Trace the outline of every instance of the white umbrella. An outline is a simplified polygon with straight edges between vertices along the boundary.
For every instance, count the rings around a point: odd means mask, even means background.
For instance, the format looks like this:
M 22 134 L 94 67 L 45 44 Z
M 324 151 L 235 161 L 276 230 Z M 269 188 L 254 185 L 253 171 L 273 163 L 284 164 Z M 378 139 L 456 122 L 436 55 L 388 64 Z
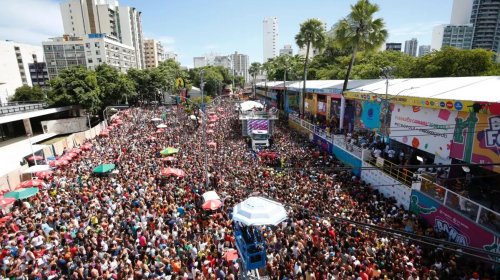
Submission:
M 192 120 L 196 120 L 197 119 L 195 115 L 190 115 L 190 119 Z
M 163 124 L 159 124 L 161 125 L 157 125 L 157 128 L 167 128 L 167 125 Z
M 261 225 L 276 225 L 287 219 L 287 213 L 285 209 L 281 203 L 268 199 L 260 197 L 250 197 L 242 202 L 236 205 L 233 210 L 233 220 L 237 221 L 249 226 L 254 225 L 258 226 Z
M 157 117 L 153 118 L 150 120 L 155 122 L 158 121 L 162 121 L 162 119 Z
M 215 200 L 220 200 L 220 198 L 218 194 L 214 191 L 207 191 L 209 192 L 205 192 L 202 196 L 204 199 L 204 201 Z
M 32 166 L 22 172 L 23 174 L 34 173 L 38 172 L 51 170 L 50 166 L 48 165 L 35 165 L 33 166 Z

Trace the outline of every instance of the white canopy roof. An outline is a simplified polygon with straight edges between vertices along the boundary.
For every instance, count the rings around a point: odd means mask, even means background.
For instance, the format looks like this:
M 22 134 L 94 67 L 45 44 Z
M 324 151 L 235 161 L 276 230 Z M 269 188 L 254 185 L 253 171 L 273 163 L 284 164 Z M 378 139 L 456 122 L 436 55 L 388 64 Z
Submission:
M 401 96 L 427 98 L 433 98 L 447 100 L 474 101 L 483 102 L 500 102 L 500 94 L 498 94 L 500 86 L 500 76 L 481 76 L 479 77 L 459 77 L 437 78 L 401 79 L 389 80 L 388 95 L 393 96 Z M 379 94 L 386 94 L 386 84 L 385 79 L 377 82 L 352 89 L 351 92 L 363 92 Z
M 204 200 L 204 201 L 215 200 L 220 200 L 220 198 L 218 194 L 214 191 L 208 191 L 203 194 L 202 195 L 202 196 Z
M 249 111 L 253 109 L 254 108 L 263 108 L 264 106 L 264 105 L 258 102 L 254 101 L 246 101 L 240 104 L 241 111 Z
M 234 206 L 233 211 L 233 220 L 240 222 L 248 226 L 253 225 L 257 226 L 262 225 L 276 225 L 282 222 L 287 219 L 287 213 L 285 209 L 281 203 L 266 198 L 260 197 L 250 197 L 242 202 Z

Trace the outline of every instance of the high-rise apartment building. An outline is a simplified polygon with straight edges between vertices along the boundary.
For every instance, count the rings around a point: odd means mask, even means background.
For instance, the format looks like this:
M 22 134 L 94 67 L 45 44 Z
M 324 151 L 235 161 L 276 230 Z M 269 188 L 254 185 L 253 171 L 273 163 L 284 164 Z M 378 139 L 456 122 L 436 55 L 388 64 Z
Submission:
M 48 86 L 49 76 L 46 63 L 42 62 L 35 61 L 32 63 L 28 64 L 31 80 L 32 85 L 35 86 L 44 87 Z
M 163 47 L 159 41 L 152 39 L 147 39 L 144 41 L 145 63 L 146 68 L 150 68 L 157 67 L 164 59 L 164 51 Z
M 263 20 L 263 62 L 267 62 L 268 60 L 277 56 L 277 47 L 279 35 L 278 26 L 278 21 L 277 17 L 268 17 Z
M 115 68 L 124 73 L 131 68 L 136 68 L 136 60 L 135 51 L 133 47 L 120 43 L 104 34 L 90 34 L 85 37 L 75 37 L 66 35 L 62 37 L 54 38 L 50 41 L 42 42 L 48 72 L 51 79 L 58 75 L 59 72 L 69 67 L 80 65 L 93 70 L 99 65 L 105 63 Z
M 117 40 L 121 43 L 135 48 L 136 64 L 136 68 L 144 68 L 145 60 L 144 62 L 143 35 L 141 17 L 141 13 L 134 8 L 118 5 L 118 1 L 114 0 L 69 0 L 68 2 L 60 4 L 60 8 L 62 17 L 64 30 L 65 34 L 75 37 L 91 34 L 105 34 L 108 38 Z
M 405 41 L 404 53 L 405 53 L 411 56 L 416 56 L 417 54 L 417 52 L 418 42 L 416 38 L 413 38 L 410 40 Z
M 492 50 L 498 54 L 500 51 L 500 0 L 474 0 L 471 14 L 470 21 L 474 26 L 474 33 L 472 43 L 472 48 L 480 48 Z
M 430 53 L 431 49 L 431 46 L 429 45 L 421 45 L 420 47 L 419 45 L 419 49 L 418 56 L 420 57 L 425 55 L 429 53 Z
M 173 59 L 174 61 L 178 61 L 178 54 L 172 51 L 168 51 L 164 53 L 164 60 Z
M 386 43 L 386 50 L 389 51 L 397 51 L 401 52 L 402 48 L 402 43 Z
M 8 97 L 14 95 L 16 88 L 20 87 L 24 85 L 33 86 L 30 75 L 29 64 L 43 61 L 43 49 L 41 46 L 37 46 L 10 41 L 0 41 L 0 102 L 3 103 L 7 102 Z
M 235 52 L 235 53 L 230 55 L 230 56 L 232 63 L 232 67 L 234 71 L 234 74 L 238 76 L 244 77 L 246 83 L 247 82 L 249 81 L 248 67 L 249 69 L 249 59 L 248 55 L 242 54 L 237 53 L 239 52 Z
M 279 53 L 280 57 L 282 55 L 288 55 L 293 56 L 293 52 L 292 45 L 283 45 L 285 46 L 281 49 L 280 49 Z

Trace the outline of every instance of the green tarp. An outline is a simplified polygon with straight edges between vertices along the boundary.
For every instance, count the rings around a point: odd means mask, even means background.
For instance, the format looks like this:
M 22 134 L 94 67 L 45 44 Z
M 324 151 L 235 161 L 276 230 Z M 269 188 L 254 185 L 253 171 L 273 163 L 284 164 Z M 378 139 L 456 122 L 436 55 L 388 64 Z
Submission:
M 93 169 L 93 173 L 101 174 L 105 173 L 109 173 L 110 172 L 115 168 L 115 164 L 101 164 Z
M 4 196 L 4 197 L 9 198 L 14 198 L 19 200 L 21 199 L 25 199 L 33 196 L 37 194 L 39 190 L 37 187 L 33 187 L 35 188 L 26 188 L 20 189 L 6 193 Z
M 170 155 L 178 153 L 179 150 L 175 148 L 171 147 L 169 147 L 165 149 L 160 152 L 162 156 L 163 155 Z

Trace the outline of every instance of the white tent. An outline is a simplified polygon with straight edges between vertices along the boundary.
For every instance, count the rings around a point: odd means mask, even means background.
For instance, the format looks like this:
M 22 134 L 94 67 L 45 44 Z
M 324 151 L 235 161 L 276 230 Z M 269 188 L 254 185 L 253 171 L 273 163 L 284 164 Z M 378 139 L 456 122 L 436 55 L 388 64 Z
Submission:
M 258 102 L 254 101 L 247 101 L 240 104 L 241 111 L 250 111 L 254 109 L 255 108 L 260 108 L 260 109 L 264 108 L 264 105 Z
M 276 225 L 282 222 L 287 219 L 287 213 L 285 209 L 281 203 L 268 199 L 261 197 L 250 197 L 242 202 L 236 205 L 233 209 L 233 220 L 240 222 L 248 226 L 253 225 L 259 226 L 260 225 Z
M 23 171 L 23 174 L 34 173 L 38 172 L 43 171 L 51 170 L 50 166 L 48 165 L 34 165 Z

